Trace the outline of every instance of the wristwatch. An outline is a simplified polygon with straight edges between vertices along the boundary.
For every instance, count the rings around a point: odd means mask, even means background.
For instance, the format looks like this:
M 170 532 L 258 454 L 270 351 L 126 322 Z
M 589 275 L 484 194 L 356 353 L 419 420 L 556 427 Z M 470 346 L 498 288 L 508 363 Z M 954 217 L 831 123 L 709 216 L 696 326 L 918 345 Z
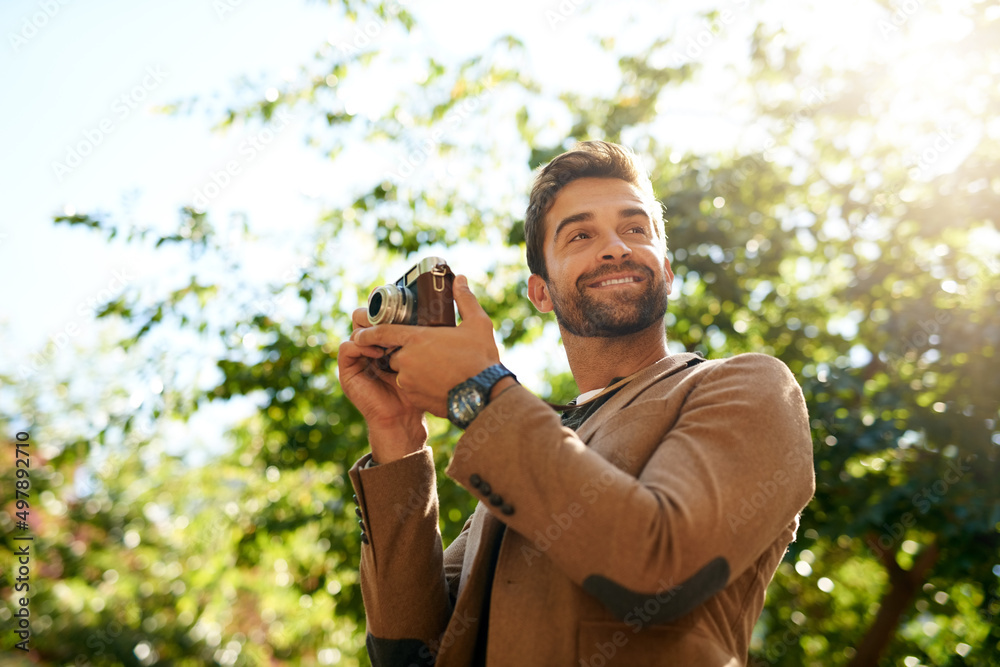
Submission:
M 506 376 L 516 377 L 510 370 L 499 363 L 484 370 L 475 376 L 457 385 L 449 391 L 447 402 L 448 419 L 459 428 L 465 429 L 482 411 L 488 403 L 491 391 L 494 385 Z

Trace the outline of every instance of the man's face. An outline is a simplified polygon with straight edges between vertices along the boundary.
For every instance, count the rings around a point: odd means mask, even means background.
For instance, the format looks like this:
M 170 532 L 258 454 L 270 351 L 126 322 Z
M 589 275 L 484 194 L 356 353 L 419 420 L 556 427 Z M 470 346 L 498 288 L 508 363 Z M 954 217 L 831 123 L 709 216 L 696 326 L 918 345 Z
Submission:
M 673 277 L 669 262 L 664 256 L 664 240 L 658 237 L 640 190 L 626 181 L 612 178 L 581 178 L 561 188 L 545 220 L 544 254 L 549 277 L 547 282 L 537 275 L 529 277 L 529 297 L 541 312 L 555 311 L 558 322 L 568 332 L 579 337 L 615 337 L 636 333 L 654 325 L 661 326 Z

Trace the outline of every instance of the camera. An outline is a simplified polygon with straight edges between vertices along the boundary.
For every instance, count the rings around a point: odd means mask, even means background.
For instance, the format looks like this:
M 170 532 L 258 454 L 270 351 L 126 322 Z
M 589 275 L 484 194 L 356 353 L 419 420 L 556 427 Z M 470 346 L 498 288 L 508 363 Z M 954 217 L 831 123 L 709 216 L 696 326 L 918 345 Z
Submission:
M 425 326 L 456 326 L 453 296 L 454 274 L 443 258 L 431 256 L 421 260 L 394 283 L 378 287 L 370 295 L 368 301 L 368 319 L 372 325 L 392 323 Z
M 371 325 L 386 324 L 401 324 L 425 326 L 456 326 L 453 296 L 454 274 L 443 258 L 433 256 L 424 258 L 394 283 L 378 287 L 370 295 L 368 301 L 368 318 Z M 392 372 L 388 362 L 391 353 L 375 361 L 376 366 L 383 371 Z

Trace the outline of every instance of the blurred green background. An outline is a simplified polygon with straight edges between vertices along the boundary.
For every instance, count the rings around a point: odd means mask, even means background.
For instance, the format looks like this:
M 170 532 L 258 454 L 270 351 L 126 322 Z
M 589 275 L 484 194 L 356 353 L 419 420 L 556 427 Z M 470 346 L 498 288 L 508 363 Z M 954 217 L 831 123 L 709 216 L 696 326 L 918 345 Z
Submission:
M 646 160 L 665 215 L 676 284 L 667 318 L 670 347 L 720 357 L 750 351 L 770 353 L 788 364 L 804 389 L 812 422 L 818 491 L 772 584 L 752 645 L 750 665 L 1000 665 L 1000 363 L 1000 86 L 1000 6 L 975 0 L 821 3 L 718 1 L 682 10 L 666 2 L 623 3 L 594 21 L 595 5 L 570 0 L 536 7 L 528 19 L 553 35 L 547 51 L 513 33 L 484 38 L 472 54 L 445 58 L 420 36 L 423 12 L 417 5 L 346 0 L 326 8 L 349 37 L 316 45 L 316 54 L 278 88 L 245 82 L 217 100 L 180 100 L 163 111 L 180 117 L 198 108 L 221 133 L 247 127 L 253 137 L 280 130 L 284 111 L 305 122 L 301 139 L 318 157 L 357 177 L 327 184 L 342 200 L 284 234 L 260 234 L 253 218 L 224 217 L 203 200 L 182 207 L 171 230 L 101 210 L 52 211 L 57 228 L 172 257 L 172 283 L 133 281 L 97 306 L 99 337 L 65 355 L 35 355 L 36 370 L 7 357 L 0 368 L 0 423 L 2 427 L 0 660 L 13 664 L 366 665 L 363 610 L 357 576 L 359 536 L 346 470 L 366 451 L 364 423 L 337 386 L 336 355 L 355 308 L 375 285 L 394 280 L 419 257 L 439 253 L 470 280 L 493 320 L 510 366 L 542 397 L 563 402 L 577 393 L 557 346 L 555 322 L 534 312 L 525 295 L 523 216 L 532 170 L 580 140 L 598 138 L 629 144 Z M 14 440 L 20 430 L 31 434 L 31 652 L 14 649 L 16 522 Z M 183 427 L 214 405 L 250 406 L 225 430 L 218 450 L 191 457 Z M 440 473 L 441 529 L 447 545 L 473 508 L 473 498 Z M 295 257 L 279 280 L 255 280 L 259 250 L 287 242 Z M 431 445 L 441 469 L 459 433 L 447 423 L 433 418 Z M 454 19 L 454 29 L 489 35 L 471 5 Z M 696 131 L 710 150 L 684 139 Z M 718 107 L 700 107 L 708 90 Z

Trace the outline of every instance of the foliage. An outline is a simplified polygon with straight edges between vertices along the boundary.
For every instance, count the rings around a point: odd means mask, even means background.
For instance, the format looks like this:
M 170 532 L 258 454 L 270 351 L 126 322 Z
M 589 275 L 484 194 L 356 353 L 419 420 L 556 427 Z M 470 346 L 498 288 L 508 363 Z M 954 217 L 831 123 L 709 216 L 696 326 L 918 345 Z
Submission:
M 668 147 L 657 124 L 667 94 L 699 81 L 698 62 L 663 63 L 674 44 L 669 38 L 607 53 L 619 65 L 620 85 L 608 95 L 549 89 L 532 78 L 523 43 L 510 35 L 457 64 L 409 52 L 394 36 L 407 34 L 417 19 L 389 4 L 347 2 L 335 11 L 386 22 L 387 38 L 361 50 L 324 46 L 276 101 L 256 100 L 225 110 L 223 123 L 266 121 L 284 105 L 302 105 L 325 124 L 309 140 L 335 161 L 359 144 L 391 156 L 394 167 L 324 214 L 310 237 L 299 240 L 284 278 L 262 289 L 240 273 L 242 251 L 258 242 L 245 227 L 235 239 L 216 230 L 210 213 L 187 207 L 172 233 L 124 227 L 109 216 L 76 215 L 55 220 L 149 247 L 190 253 L 191 276 L 162 293 L 132 287 L 99 313 L 110 326 L 106 346 L 86 353 L 110 360 L 115 370 L 62 371 L 34 379 L 2 421 L 9 436 L 29 423 L 40 457 L 32 478 L 40 577 L 33 598 L 35 661 L 83 664 L 257 664 L 266 662 L 364 664 L 364 615 L 356 576 L 359 542 L 346 471 L 365 450 L 363 422 L 337 386 L 335 353 L 369 287 L 426 253 L 465 257 L 484 245 L 497 253 L 470 271 L 506 349 L 548 349 L 554 325 L 526 305 L 522 218 L 530 171 L 579 138 L 624 140 L 650 159 L 655 187 L 665 206 L 677 291 L 667 321 L 672 347 L 717 356 L 760 350 L 783 359 L 802 382 L 812 419 L 818 491 L 772 586 L 750 653 L 754 665 L 1000 665 L 1000 497 L 998 493 L 1000 286 L 996 245 L 1000 189 L 1000 95 L 994 87 L 1000 22 L 984 2 L 920 9 L 967 17 L 972 30 L 962 38 L 927 45 L 904 41 L 892 58 L 851 66 L 812 54 L 809 44 L 779 24 L 762 19 L 748 42 L 750 68 L 730 101 L 754 104 L 754 116 L 770 142 L 721 154 L 683 154 Z M 250 405 L 253 413 L 229 431 L 226 451 L 195 467 L 169 454 L 170 424 L 226 404 Z M 375 116 L 349 113 L 338 90 L 372 70 L 419 56 L 427 77 L 400 88 L 391 102 Z M 474 504 L 466 493 L 439 474 L 444 541 L 453 539 Z M 442 469 L 457 434 L 447 422 L 432 420 L 432 448 Z M 933 61 L 962 63 L 961 70 L 914 83 L 912 70 Z M 540 393 L 561 401 L 575 392 L 566 373 L 547 376 Z M 935 99 L 958 87 L 966 100 L 945 109 L 960 131 L 941 126 Z M 13 550 L 13 514 L 0 512 L 5 562 Z M 13 472 L 4 473 L 0 505 L 10 507 Z M 930 153 L 942 131 L 963 139 Z M 949 151 L 965 152 L 943 169 Z

